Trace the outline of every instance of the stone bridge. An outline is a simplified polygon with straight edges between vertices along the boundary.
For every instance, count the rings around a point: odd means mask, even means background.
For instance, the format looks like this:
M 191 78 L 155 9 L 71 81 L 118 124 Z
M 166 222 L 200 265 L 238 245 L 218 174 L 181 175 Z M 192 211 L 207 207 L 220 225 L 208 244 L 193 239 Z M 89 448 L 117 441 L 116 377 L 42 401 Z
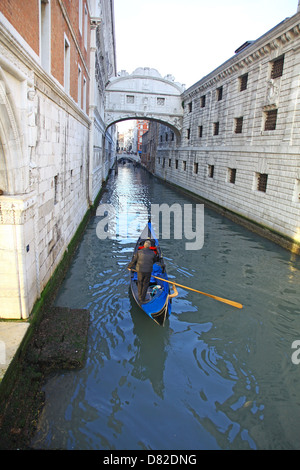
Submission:
M 148 68 L 137 68 L 132 74 L 122 71 L 118 77 L 111 78 L 106 86 L 105 121 L 107 127 L 117 122 L 130 119 L 140 120 L 153 120 L 169 126 L 179 138 L 182 129 L 183 119 L 183 112 L 181 96 L 184 90 L 184 86 L 174 81 L 174 79 L 170 74 L 163 78 L 156 69 Z

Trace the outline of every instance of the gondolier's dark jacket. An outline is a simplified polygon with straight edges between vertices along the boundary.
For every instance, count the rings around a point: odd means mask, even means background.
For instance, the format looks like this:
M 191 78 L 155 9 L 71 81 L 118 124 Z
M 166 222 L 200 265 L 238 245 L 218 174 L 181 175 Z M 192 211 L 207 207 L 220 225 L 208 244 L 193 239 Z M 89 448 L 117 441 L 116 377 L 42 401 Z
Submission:
M 128 266 L 129 269 L 136 269 L 137 272 L 150 273 L 152 272 L 153 264 L 158 261 L 159 261 L 159 257 L 154 251 L 149 248 L 144 248 L 140 250 L 139 250 L 133 257 L 131 261 Z

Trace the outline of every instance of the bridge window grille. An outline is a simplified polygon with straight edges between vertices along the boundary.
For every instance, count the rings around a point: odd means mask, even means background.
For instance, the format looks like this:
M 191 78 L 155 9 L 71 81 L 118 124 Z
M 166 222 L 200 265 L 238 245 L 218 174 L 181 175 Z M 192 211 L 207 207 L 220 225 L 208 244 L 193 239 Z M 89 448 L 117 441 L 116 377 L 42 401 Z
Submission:
M 213 122 L 213 135 L 216 136 L 214 135 L 219 135 L 219 122 L 215 122 L 214 124 Z
M 208 165 L 208 176 L 209 178 L 213 178 L 214 176 L 214 165 Z
M 243 117 L 240 117 L 235 119 L 235 133 L 238 134 L 242 133 L 243 121 Z
M 276 129 L 277 117 L 277 109 L 271 109 L 273 110 L 266 111 L 265 114 L 265 130 L 274 130 Z
M 240 91 L 243 91 L 247 89 L 248 77 L 248 73 L 243 75 L 240 78 Z
M 198 137 L 201 138 L 202 138 L 203 134 L 203 125 L 199 126 L 198 127 Z
M 281 57 L 277 59 L 272 62 L 271 77 L 273 79 L 277 78 L 282 76 L 283 72 L 284 58 L 284 56 Z
M 257 173 L 257 190 L 262 192 L 266 192 L 267 185 L 268 175 L 263 173 Z
M 203 108 L 205 107 L 206 103 L 206 95 L 204 95 L 200 97 L 200 107 Z
M 223 97 L 223 88 L 222 86 L 218 88 L 217 87 L 216 93 L 217 101 L 221 101 Z
M 158 97 L 157 100 L 157 105 L 160 106 L 164 106 L 165 104 L 165 98 Z
M 236 169 L 234 168 L 229 168 L 228 171 L 228 179 L 230 183 L 235 184 L 236 178 Z
M 126 98 L 127 104 L 134 104 L 134 95 L 126 95 Z

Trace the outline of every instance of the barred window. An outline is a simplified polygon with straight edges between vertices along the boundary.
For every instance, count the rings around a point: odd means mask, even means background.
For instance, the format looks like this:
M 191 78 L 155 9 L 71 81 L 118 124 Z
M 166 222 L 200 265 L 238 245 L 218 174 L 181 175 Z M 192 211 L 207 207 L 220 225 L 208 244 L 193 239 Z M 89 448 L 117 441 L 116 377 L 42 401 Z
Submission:
M 257 176 L 257 190 L 262 192 L 266 192 L 267 185 L 268 175 L 263 173 L 258 173 Z
M 164 106 L 165 104 L 165 98 L 158 97 L 157 100 L 157 105 L 160 106 Z
M 213 178 L 214 174 L 214 165 L 208 165 L 208 177 Z
M 126 100 L 128 104 L 133 104 L 134 102 L 134 95 L 126 95 Z
M 282 76 L 283 72 L 284 58 L 284 56 L 281 57 L 277 59 L 272 62 L 271 77 L 273 79 L 277 78 Z
M 206 103 L 206 95 L 204 95 L 200 97 L 200 107 L 203 108 L 205 107 Z
M 248 73 L 243 75 L 240 78 L 240 91 L 246 90 L 247 89 L 248 77 Z
M 235 133 L 237 134 L 242 133 L 243 121 L 243 117 L 240 117 L 235 119 Z
M 217 89 L 217 101 L 221 101 L 223 97 L 223 88 L 222 86 L 218 88 Z
M 265 126 L 264 130 L 274 130 L 276 129 L 277 117 L 277 109 L 271 109 L 273 110 L 266 111 L 265 114 Z
M 228 171 L 228 179 L 230 183 L 235 184 L 236 178 L 236 169 L 234 168 L 229 168 Z
M 213 135 L 219 135 L 219 122 L 215 122 L 214 124 L 213 122 Z

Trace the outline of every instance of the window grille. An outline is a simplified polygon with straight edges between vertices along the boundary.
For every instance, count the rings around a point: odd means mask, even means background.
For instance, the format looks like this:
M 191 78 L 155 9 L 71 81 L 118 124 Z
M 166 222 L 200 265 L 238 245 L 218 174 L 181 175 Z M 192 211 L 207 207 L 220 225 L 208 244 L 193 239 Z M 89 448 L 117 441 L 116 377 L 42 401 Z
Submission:
M 165 98 L 159 98 L 158 96 L 157 101 L 157 105 L 160 106 L 164 106 L 165 102 Z
M 133 104 L 134 102 L 134 95 L 126 95 L 126 100 L 128 104 Z
M 213 125 L 213 135 L 218 135 L 219 133 L 219 122 L 215 122 Z
M 276 129 L 277 115 L 277 109 L 273 109 L 266 112 L 265 129 L 266 130 L 274 130 Z
M 229 170 L 229 182 L 233 184 L 235 184 L 236 176 L 236 169 L 232 168 L 231 168 Z
M 273 61 L 272 66 L 271 74 L 271 78 L 274 79 L 282 76 L 283 72 L 284 58 L 284 56 L 281 57 Z
M 240 117 L 235 119 L 235 133 L 237 134 L 242 133 L 243 121 L 243 117 Z
M 208 176 L 211 178 L 213 178 L 214 174 L 214 165 L 208 165 Z
M 240 91 L 246 90 L 247 88 L 248 78 L 248 74 L 244 74 L 244 75 L 240 77 Z
M 268 174 L 258 173 L 257 178 L 257 190 L 262 192 L 266 192 L 267 184 Z

